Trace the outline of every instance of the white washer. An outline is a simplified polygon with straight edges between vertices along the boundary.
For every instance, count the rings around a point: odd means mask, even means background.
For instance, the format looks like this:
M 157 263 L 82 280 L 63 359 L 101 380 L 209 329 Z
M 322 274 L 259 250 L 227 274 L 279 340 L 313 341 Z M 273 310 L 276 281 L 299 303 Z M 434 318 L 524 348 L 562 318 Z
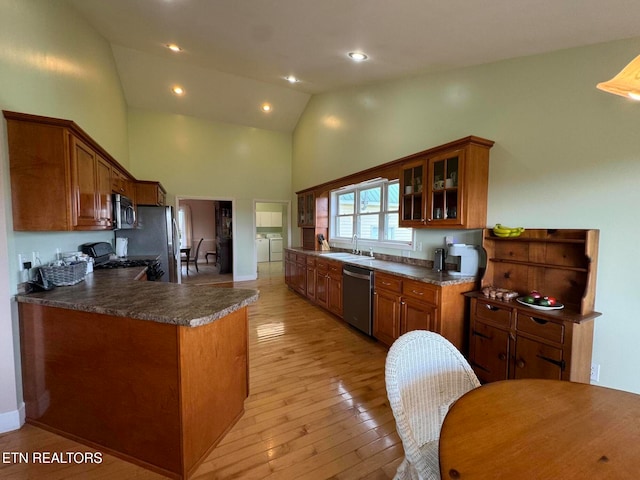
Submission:
M 281 234 L 273 234 L 267 234 L 267 238 L 269 239 L 269 261 L 273 262 L 276 261 L 283 261 L 283 240 Z

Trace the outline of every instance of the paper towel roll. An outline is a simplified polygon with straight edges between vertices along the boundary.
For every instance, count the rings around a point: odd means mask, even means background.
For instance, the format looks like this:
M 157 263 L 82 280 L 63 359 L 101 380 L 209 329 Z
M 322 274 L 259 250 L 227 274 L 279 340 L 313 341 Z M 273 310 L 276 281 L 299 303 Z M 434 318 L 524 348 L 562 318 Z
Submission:
M 119 257 L 127 257 L 128 238 L 124 237 L 119 237 L 117 238 L 116 239 L 116 255 Z

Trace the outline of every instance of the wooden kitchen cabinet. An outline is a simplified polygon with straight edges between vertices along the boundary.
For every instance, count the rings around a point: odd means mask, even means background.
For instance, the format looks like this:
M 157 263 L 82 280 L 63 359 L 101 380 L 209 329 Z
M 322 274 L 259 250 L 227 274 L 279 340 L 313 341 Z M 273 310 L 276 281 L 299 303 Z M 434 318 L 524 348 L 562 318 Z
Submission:
M 290 251 L 285 250 L 284 260 L 285 280 L 285 284 L 291 288 L 293 288 L 294 282 L 293 277 L 294 279 L 294 274 L 296 258 L 296 254 Z
M 7 122 L 13 217 L 13 229 L 19 231 L 46 231 L 101 230 L 113 228 L 110 196 L 111 163 L 106 160 L 106 155 L 74 128 L 72 122 L 58 121 L 44 117 L 34 116 L 4 111 Z
M 315 272 L 316 278 L 315 284 L 316 292 L 315 290 L 316 295 L 315 299 L 318 304 L 328 310 L 328 294 L 329 284 L 328 263 L 326 260 L 318 259 L 316 261 L 316 268 Z
M 113 193 L 121 194 L 130 199 L 135 203 L 137 203 L 136 186 L 135 188 L 136 181 L 121 169 L 114 167 L 112 173 L 112 189 Z
M 383 343 L 389 346 L 400 336 L 400 321 L 402 310 L 402 280 L 395 276 L 378 273 L 374 274 L 374 294 L 373 307 L 374 311 L 373 326 L 373 336 Z
M 313 227 L 315 224 L 315 196 L 314 192 L 306 192 L 298 195 L 297 199 L 298 205 L 298 227 Z
M 474 290 L 474 282 L 441 286 L 389 274 L 376 272 L 374 279 L 374 312 L 373 327 L 374 337 L 389 346 L 401 335 L 412 330 L 427 330 L 437 332 L 449 340 L 461 351 L 466 351 L 466 330 L 463 293 Z
M 343 293 L 342 288 L 343 282 L 342 263 L 334 261 L 327 261 L 328 269 L 327 300 L 327 307 L 329 311 L 342 318 L 343 316 Z
M 136 205 L 165 206 L 166 204 L 166 191 L 160 182 L 150 181 L 137 181 L 135 184 Z
M 312 256 L 306 256 L 306 295 L 310 300 L 315 301 L 316 299 L 316 259 Z
M 294 273 L 294 289 L 298 291 L 301 295 L 306 296 L 306 255 L 302 254 L 296 254 L 296 259 Z
M 401 200 L 400 205 L 400 226 L 418 228 L 428 227 L 441 228 L 484 228 L 486 224 L 489 158 L 489 150 L 495 142 L 471 136 L 460 140 L 414 155 L 401 164 L 400 173 Z
M 484 229 L 483 246 L 487 254 L 487 267 L 481 286 L 515 290 L 524 296 L 532 290 L 556 297 L 565 307 L 559 310 L 539 310 L 514 301 L 506 302 L 499 299 L 486 298 L 480 291 L 467 294 L 471 299 L 469 360 L 479 379 L 484 382 L 521 378 L 538 378 L 566 380 L 589 383 L 594 320 L 602 314 L 594 311 L 598 240 L 598 230 L 550 229 L 528 229 L 519 237 L 500 238 L 493 236 L 490 230 Z
M 70 135 L 71 161 L 72 214 L 72 226 L 76 229 L 84 230 L 103 229 L 112 229 L 112 217 L 110 196 L 111 192 L 110 186 L 111 170 L 110 164 L 100 157 L 90 146 L 74 135 Z
M 13 217 L 13 229 L 19 231 L 47 231 L 106 230 L 112 228 L 112 214 L 111 195 L 114 172 L 124 171 L 116 161 L 72 121 L 19 113 L 3 111 L 7 124 Z
M 438 331 L 438 326 L 436 322 L 437 318 L 437 308 L 435 304 L 437 301 L 437 288 L 425 283 L 406 280 L 403 283 L 403 297 L 401 334 L 414 330 L 421 330 Z M 409 292 L 420 292 L 416 295 L 424 295 L 425 291 L 432 294 L 431 298 L 427 297 L 421 298 L 417 298 Z M 411 285 L 421 283 L 423 285 Z
M 471 365 L 482 383 L 509 379 L 532 378 L 566 380 L 589 383 L 591 354 L 593 334 L 593 321 L 572 322 L 554 311 L 530 313 L 525 306 L 519 307 L 511 302 L 504 302 L 484 298 L 479 293 L 473 293 L 471 300 L 471 324 L 469 358 Z

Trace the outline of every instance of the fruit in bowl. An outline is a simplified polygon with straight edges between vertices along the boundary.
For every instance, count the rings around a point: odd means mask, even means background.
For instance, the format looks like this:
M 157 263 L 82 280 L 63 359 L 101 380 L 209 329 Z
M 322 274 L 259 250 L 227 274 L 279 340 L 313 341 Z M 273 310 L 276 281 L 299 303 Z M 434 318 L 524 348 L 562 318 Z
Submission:
M 497 224 L 493 229 L 493 233 L 498 237 L 504 238 L 509 237 L 518 237 L 526 230 L 522 227 L 508 227 L 501 224 Z
M 520 299 L 523 303 L 546 307 L 550 307 L 555 306 L 559 303 L 556 298 L 552 296 L 545 296 L 535 290 Z

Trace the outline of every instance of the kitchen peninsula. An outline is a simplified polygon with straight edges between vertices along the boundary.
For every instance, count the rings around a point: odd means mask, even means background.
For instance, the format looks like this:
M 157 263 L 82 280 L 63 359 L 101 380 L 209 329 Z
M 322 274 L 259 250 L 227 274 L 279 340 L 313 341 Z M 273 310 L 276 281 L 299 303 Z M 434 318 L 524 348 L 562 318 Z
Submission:
M 52 291 L 17 295 L 20 318 L 23 381 L 27 422 L 73 439 L 173 478 L 187 478 L 244 412 L 244 401 L 248 395 L 247 306 L 258 299 L 257 290 L 135 281 L 143 272 L 135 268 L 95 271 L 77 285 L 57 288 Z

